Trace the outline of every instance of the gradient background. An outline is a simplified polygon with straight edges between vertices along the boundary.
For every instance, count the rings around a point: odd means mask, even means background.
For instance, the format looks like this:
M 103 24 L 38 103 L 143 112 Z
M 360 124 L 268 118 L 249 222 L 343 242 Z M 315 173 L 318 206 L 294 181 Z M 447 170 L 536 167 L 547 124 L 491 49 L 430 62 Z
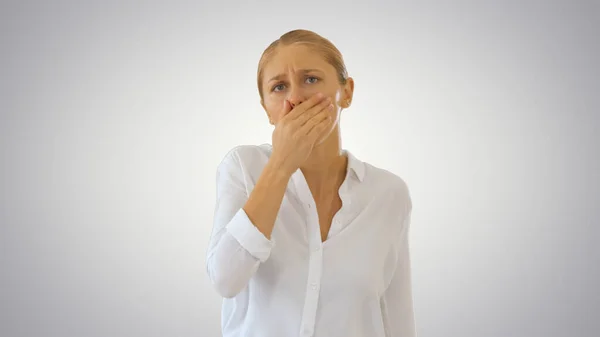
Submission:
M 343 145 L 361 159 L 399 174 L 410 186 L 414 205 L 411 239 L 416 317 L 419 337 L 455 336 L 459 337 L 591 337 L 600 335 L 600 191 L 600 6 L 598 1 L 392 2 L 351 2 L 199 1 L 174 2 L 76 1 L 2 1 L 0 8 L 0 269 L 0 335 L 4 337 L 220 336 L 220 300 L 206 276 L 204 260 L 214 211 L 216 167 L 227 151 L 237 145 L 270 142 L 272 129 L 260 105 L 255 80 L 257 62 L 264 48 L 283 33 L 294 28 L 309 28 L 332 40 L 341 50 L 356 84 L 353 106 L 342 115 Z

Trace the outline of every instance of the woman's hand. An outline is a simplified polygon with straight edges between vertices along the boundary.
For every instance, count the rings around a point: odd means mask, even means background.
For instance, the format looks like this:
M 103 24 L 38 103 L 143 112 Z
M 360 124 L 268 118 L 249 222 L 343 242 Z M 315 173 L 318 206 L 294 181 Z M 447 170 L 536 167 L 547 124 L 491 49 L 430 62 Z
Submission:
M 331 127 L 332 120 L 331 113 L 334 107 L 330 99 L 325 97 L 320 92 L 307 100 L 299 104 L 292 109 L 288 101 L 286 99 L 284 108 L 285 110 L 284 115 L 276 125 L 272 136 L 273 150 L 271 157 L 285 173 L 291 174 L 296 171 L 299 167 L 309 156 L 316 143 L 321 137 L 323 133 Z

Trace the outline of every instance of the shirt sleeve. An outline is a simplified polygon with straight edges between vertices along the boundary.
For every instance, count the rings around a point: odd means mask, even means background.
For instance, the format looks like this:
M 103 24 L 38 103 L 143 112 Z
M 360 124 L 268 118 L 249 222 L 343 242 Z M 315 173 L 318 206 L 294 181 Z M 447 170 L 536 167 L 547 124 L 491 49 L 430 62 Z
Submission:
M 217 170 L 216 181 L 217 193 L 212 232 L 209 242 L 206 261 L 207 273 L 214 287 L 221 296 L 228 298 L 233 297 L 245 288 L 261 263 L 268 259 L 274 242 L 268 239 L 256 228 L 242 208 L 248 198 L 242 168 L 236 153 L 232 151 L 223 159 Z
M 386 336 L 393 337 L 416 337 L 416 330 L 413 303 L 411 279 L 411 263 L 409 245 L 409 230 L 411 219 L 411 210 L 409 210 L 404 218 L 397 243 L 397 257 L 395 269 L 392 279 L 381 300 L 381 305 L 386 333 Z

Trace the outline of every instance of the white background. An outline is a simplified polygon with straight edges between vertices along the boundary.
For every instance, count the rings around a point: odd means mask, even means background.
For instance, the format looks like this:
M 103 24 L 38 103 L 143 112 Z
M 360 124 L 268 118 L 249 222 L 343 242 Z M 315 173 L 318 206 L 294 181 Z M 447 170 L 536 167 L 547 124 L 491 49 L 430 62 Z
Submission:
M 234 145 L 269 143 L 272 129 L 259 103 L 255 77 L 259 56 L 269 43 L 290 29 L 308 28 L 332 40 L 343 53 L 356 88 L 352 107 L 342 115 L 343 146 L 363 160 L 400 175 L 410 186 L 414 207 L 411 237 L 415 307 L 419 337 L 592 336 L 600 335 L 600 230 L 600 170 L 599 61 L 600 6 L 593 1 L 429 2 L 425 3 L 329 1 L 325 2 L 225 1 L 150 2 L 98 1 L 2 1 L 0 11 L 0 335 L 8 337 L 220 336 L 220 300 L 206 277 L 204 262 L 214 207 L 216 165 Z

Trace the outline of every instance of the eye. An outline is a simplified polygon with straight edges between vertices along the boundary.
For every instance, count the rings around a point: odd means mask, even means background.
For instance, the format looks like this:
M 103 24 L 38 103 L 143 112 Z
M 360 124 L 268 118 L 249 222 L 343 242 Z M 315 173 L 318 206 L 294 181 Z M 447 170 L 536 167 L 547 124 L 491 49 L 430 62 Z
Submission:
M 311 84 L 315 83 L 319 80 L 318 78 L 313 76 L 311 76 L 307 77 L 307 79 L 308 81 L 313 80 L 315 80 L 311 82 Z
M 278 91 L 283 90 L 283 84 L 278 84 L 274 86 L 273 86 L 271 90 L 272 91 Z M 279 88 L 281 89 L 278 89 Z

